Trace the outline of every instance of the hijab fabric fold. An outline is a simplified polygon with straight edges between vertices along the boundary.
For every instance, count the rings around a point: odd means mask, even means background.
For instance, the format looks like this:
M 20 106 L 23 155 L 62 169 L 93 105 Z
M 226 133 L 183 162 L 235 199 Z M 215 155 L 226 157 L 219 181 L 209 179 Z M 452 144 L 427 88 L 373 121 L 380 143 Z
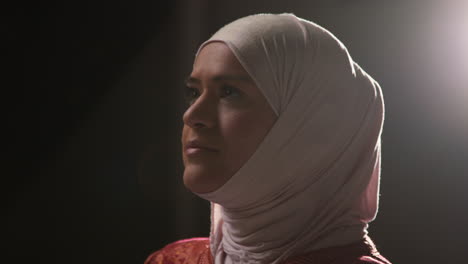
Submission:
M 364 238 L 367 234 L 368 223 L 376 217 L 378 205 L 381 149 L 380 140 L 384 117 L 384 104 L 380 86 L 353 61 L 346 48 L 332 33 L 314 23 L 286 13 L 282 14 L 259 14 L 241 18 L 223 27 L 199 47 L 198 54 L 203 47 L 214 41 L 225 43 L 250 75 L 279 118 L 249 160 L 220 188 L 210 193 L 196 194 L 211 202 L 211 229 L 210 240 L 211 250 L 216 264 L 247 263 L 279 263 L 290 257 L 303 254 L 317 249 L 348 244 Z

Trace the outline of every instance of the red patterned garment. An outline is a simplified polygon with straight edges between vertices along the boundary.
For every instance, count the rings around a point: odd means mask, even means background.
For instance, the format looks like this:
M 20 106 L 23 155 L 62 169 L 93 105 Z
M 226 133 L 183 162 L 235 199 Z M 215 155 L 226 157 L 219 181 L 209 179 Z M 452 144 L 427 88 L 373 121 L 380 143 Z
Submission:
M 378 252 L 373 242 L 368 237 L 366 239 L 349 245 L 329 248 L 313 251 L 308 254 L 291 258 L 282 263 L 284 264 L 372 264 L 392 264 Z M 193 238 L 172 243 L 160 250 L 155 252 L 148 257 L 144 264 L 213 264 L 213 260 L 209 250 L 209 238 Z
M 210 253 L 209 244 L 209 238 L 194 238 L 192 239 L 181 240 L 170 244 L 166 246 L 162 249 L 151 254 L 147 259 L 144 264 L 212 264 L 213 260 Z

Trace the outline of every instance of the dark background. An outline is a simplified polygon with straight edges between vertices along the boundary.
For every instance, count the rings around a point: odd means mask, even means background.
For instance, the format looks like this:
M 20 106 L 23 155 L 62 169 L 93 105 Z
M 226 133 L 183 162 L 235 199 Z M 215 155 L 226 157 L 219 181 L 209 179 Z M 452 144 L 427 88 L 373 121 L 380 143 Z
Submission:
M 4 157 L 2 180 L 6 214 L 3 235 L 8 263 L 142 263 L 149 253 L 176 239 L 209 235 L 209 204 L 184 189 L 181 179 L 180 141 L 183 78 L 189 73 L 197 46 L 223 25 L 237 18 L 259 12 L 290 12 L 318 23 L 333 32 L 348 48 L 353 58 L 382 85 L 386 104 L 386 122 L 384 126 L 380 212 L 370 227 L 370 233 L 385 256 L 395 263 L 462 263 L 462 257 L 466 257 L 468 163 L 468 22 L 466 1 L 280 1 L 189 1 L 97 1 L 81 1 L 21 3 L 4 6 L 2 14 L 2 90 Z

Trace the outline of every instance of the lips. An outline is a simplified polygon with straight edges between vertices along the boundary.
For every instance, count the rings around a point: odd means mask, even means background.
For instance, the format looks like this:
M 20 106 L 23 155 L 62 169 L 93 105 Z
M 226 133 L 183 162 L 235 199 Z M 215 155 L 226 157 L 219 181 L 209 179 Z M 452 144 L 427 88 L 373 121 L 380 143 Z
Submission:
M 205 144 L 198 140 L 190 140 L 185 146 L 185 150 L 188 151 L 192 152 L 197 150 L 201 151 L 218 152 L 218 151 L 216 148 L 212 147 L 207 144 Z

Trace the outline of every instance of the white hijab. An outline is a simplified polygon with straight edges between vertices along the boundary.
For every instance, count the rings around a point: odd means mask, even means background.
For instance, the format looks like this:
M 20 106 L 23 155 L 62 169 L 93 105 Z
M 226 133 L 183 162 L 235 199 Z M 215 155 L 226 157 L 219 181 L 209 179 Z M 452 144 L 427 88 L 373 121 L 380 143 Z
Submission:
M 221 41 L 227 44 L 263 93 L 278 117 L 276 122 L 251 158 L 220 188 L 212 192 L 198 195 L 212 203 L 212 218 L 210 240 L 212 253 L 216 264 L 245 263 L 279 263 L 292 256 L 304 254 L 313 250 L 355 242 L 366 236 L 368 223 L 376 217 L 378 205 L 380 167 L 380 138 L 384 116 L 384 107 L 381 89 L 378 84 L 353 61 L 344 45 L 330 32 L 314 23 L 297 17 L 292 14 L 258 14 L 239 19 L 223 27 L 199 47 L 198 53 L 207 43 Z

